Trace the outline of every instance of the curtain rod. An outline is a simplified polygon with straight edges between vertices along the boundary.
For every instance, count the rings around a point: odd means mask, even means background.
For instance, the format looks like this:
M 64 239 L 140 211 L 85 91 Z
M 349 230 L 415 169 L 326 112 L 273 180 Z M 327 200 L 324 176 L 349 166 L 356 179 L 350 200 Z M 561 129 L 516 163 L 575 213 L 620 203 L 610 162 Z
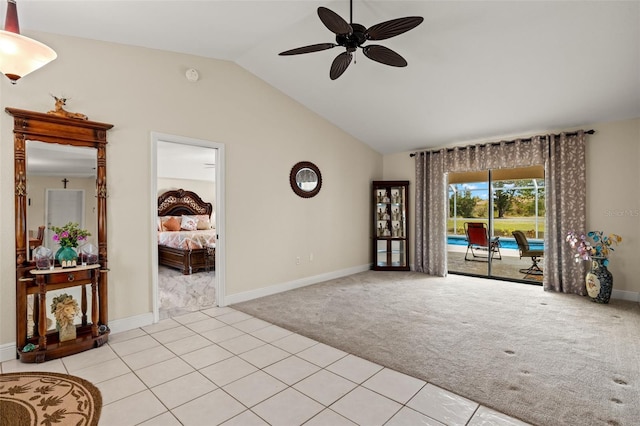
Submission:
M 531 141 L 535 136 L 531 137 L 513 140 L 480 144 L 480 146 L 497 145 L 503 143 L 510 144 L 514 143 L 518 140 L 523 141 Z M 423 154 L 429 152 L 438 152 L 441 150 L 427 150 L 415 152 L 410 154 L 410 157 L 413 157 L 419 154 Z M 460 146 L 458 147 L 453 147 L 445 149 L 448 152 L 452 152 L 455 148 L 462 149 L 467 149 L 468 146 Z M 578 134 L 576 130 L 575 132 L 569 132 L 563 133 L 567 136 L 574 136 Z M 583 132 L 586 134 L 594 134 L 596 130 L 591 129 Z M 560 136 L 560 134 L 552 134 L 552 136 Z M 549 135 L 538 135 L 541 136 L 551 136 Z

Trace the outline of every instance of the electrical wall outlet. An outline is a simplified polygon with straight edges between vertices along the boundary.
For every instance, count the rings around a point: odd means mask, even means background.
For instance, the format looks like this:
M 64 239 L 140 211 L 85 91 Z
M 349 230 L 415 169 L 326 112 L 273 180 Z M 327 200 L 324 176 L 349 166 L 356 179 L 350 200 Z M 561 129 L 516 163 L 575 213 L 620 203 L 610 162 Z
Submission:
M 297 265 L 299 265 L 301 261 L 300 255 L 299 257 L 298 255 L 295 259 L 296 266 Z

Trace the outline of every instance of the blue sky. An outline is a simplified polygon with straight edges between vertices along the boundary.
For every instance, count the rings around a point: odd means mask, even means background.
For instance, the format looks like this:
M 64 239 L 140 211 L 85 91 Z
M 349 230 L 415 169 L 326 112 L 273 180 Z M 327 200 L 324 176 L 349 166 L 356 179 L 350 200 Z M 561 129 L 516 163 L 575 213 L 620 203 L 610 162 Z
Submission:
M 472 191 L 472 196 L 478 197 L 483 200 L 488 200 L 488 193 L 487 195 L 488 188 L 488 184 L 487 180 L 482 182 L 471 182 L 454 184 L 458 191 L 463 191 L 468 190 Z M 511 188 L 516 184 L 505 184 L 504 188 Z M 451 189 L 451 185 L 448 188 L 450 196 Z M 543 181 L 538 183 L 542 183 L 543 185 Z
M 458 184 L 453 185 L 459 190 L 464 191 L 468 190 L 472 191 L 472 195 L 480 198 L 484 200 L 488 200 L 488 193 L 487 195 L 488 187 L 488 182 L 474 182 Z M 451 191 L 451 186 L 449 186 L 449 194 Z

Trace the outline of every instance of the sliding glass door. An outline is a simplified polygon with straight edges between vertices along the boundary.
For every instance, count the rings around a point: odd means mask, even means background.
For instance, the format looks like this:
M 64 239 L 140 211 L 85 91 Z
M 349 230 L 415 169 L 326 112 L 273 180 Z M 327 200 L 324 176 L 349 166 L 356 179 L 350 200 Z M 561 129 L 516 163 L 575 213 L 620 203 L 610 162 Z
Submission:
M 543 273 L 542 269 L 545 205 L 544 171 L 543 166 L 521 168 L 488 170 L 477 172 L 449 173 L 448 178 L 449 214 L 447 226 L 448 268 L 449 272 L 532 283 L 542 283 Z
M 485 276 L 490 274 L 489 269 L 495 253 L 487 242 L 480 241 L 482 239 L 482 234 L 486 232 L 485 238 L 490 237 L 489 224 L 489 212 L 491 201 L 489 195 L 489 171 L 468 173 L 450 173 L 448 184 L 449 215 L 447 224 L 448 270 L 454 272 Z M 475 225 L 485 229 L 469 231 L 469 226 Z M 473 233 L 470 243 L 468 236 L 469 232 Z

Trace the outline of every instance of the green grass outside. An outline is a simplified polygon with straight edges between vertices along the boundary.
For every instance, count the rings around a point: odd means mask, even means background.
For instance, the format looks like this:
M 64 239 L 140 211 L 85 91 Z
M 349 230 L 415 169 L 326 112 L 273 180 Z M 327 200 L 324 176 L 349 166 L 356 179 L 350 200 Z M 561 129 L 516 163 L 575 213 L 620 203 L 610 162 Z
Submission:
M 539 217 L 537 226 L 538 232 L 536 236 L 536 226 L 535 217 L 516 217 L 510 218 L 494 219 L 494 236 L 504 236 L 511 237 L 514 230 L 522 230 L 528 238 L 544 238 L 544 232 L 545 228 L 544 217 Z M 456 218 L 456 232 L 454 232 L 454 219 L 449 217 L 447 225 L 447 234 L 464 235 L 464 222 L 482 222 L 487 223 L 488 219 L 484 218 Z

